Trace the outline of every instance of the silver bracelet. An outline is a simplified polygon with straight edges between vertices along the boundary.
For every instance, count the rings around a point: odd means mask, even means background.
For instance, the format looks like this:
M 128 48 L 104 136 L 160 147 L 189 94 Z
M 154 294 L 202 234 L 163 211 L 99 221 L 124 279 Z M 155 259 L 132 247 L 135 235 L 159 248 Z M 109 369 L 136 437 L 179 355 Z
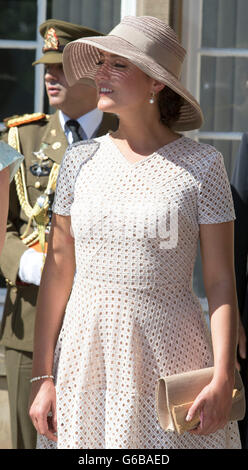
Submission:
M 52 375 L 45 375 L 41 376 L 33 377 L 34 378 L 30 379 L 30 383 L 43 379 L 48 378 L 54 379 L 54 376 Z

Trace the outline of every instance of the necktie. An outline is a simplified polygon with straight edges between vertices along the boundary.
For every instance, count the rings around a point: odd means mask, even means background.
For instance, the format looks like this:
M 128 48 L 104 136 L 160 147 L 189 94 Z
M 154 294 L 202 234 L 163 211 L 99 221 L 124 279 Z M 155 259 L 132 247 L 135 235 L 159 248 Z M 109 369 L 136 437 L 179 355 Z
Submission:
M 84 133 L 79 123 L 75 120 L 68 120 L 65 125 L 71 132 L 72 134 L 73 139 L 73 143 L 76 142 L 83 140 L 85 138 Z M 81 130 L 81 134 L 80 132 Z

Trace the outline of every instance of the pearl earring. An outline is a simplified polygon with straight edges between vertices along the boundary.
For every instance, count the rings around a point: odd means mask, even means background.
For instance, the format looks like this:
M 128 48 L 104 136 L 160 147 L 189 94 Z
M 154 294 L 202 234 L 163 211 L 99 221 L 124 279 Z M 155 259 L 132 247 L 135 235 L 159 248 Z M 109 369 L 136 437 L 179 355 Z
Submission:
M 155 98 L 156 94 L 153 92 L 152 91 L 151 96 L 149 100 L 149 103 L 152 104 L 156 103 L 155 102 Z

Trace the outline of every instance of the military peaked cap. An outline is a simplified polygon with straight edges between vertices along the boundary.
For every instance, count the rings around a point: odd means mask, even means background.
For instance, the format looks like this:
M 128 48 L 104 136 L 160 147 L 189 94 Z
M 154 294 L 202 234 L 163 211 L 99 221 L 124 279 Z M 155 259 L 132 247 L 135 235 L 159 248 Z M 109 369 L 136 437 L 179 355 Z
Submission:
M 41 63 L 45 64 L 54 63 L 62 63 L 62 58 L 63 50 L 66 44 L 74 40 L 84 37 L 103 35 L 103 34 L 95 30 L 79 25 L 70 23 L 62 20 L 54 19 L 49 19 L 41 24 L 39 30 L 42 37 L 44 38 L 43 55 L 39 60 L 35 61 L 32 65 L 35 65 Z

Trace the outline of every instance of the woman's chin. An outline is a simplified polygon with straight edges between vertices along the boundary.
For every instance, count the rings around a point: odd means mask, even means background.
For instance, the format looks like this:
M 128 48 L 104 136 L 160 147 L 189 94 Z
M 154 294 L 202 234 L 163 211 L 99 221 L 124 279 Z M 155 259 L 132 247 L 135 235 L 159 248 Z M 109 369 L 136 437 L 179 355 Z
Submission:
M 114 112 L 115 106 L 112 100 L 111 100 L 107 97 L 100 97 L 97 104 L 98 109 L 104 112 Z

